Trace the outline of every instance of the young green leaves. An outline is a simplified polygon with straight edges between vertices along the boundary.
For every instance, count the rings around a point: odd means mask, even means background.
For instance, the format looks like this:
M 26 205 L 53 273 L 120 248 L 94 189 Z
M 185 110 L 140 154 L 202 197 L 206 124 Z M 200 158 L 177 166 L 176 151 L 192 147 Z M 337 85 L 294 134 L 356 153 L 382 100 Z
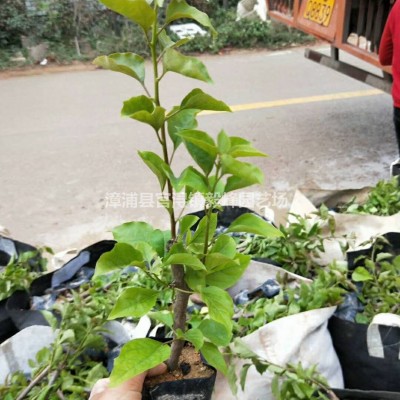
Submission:
M 124 345 L 119 356 L 115 360 L 114 368 L 110 377 L 111 381 L 111 387 L 117 386 L 129 379 L 158 365 L 169 358 L 171 350 L 169 345 L 150 339 L 145 338 L 143 339 L 136 339 Z
M 164 0 L 100 0 L 110 9 L 128 18 L 142 28 L 151 54 L 153 92 L 146 85 L 144 59 L 133 53 L 114 54 L 97 58 L 94 62 L 98 66 L 130 76 L 142 85 L 145 94 L 132 97 L 124 102 L 121 115 L 151 126 L 161 147 L 160 155 L 150 151 L 140 151 L 139 155 L 158 180 L 163 197 L 161 201 L 169 213 L 171 228 L 169 236 L 143 222 L 133 222 L 122 225 L 113 231 L 117 243 L 112 251 L 101 256 L 96 266 L 96 275 L 135 265 L 150 279 L 154 280 L 162 289 L 151 287 L 129 287 L 122 291 L 111 312 L 109 319 L 129 317 L 139 318 L 147 314 L 158 322 L 162 322 L 173 331 L 174 339 L 172 346 L 175 359 L 167 362 L 173 370 L 178 364 L 179 351 L 182 339 L 191 342 L 204 356 L 208 363 L 226 374 L 229 370 L 217 346 L 228 346 L 232 336 L 233 301 L 225 289 L 235 284 L 250 263 L 250 257 L 237 253 L 234 239 L 228 235 L 216 236 L 218 202 L 225 192 L 263 182 L 263 173 L 257 166 L 241 160 L 241 158 L 266 156 L 248 141 L 221 131 L 216 139 L 198 128 L 196 117 L 201 111 L 229 112 L 230 108 L 223 102 L 197 88 L 185 95 L 179 105 L 168 110 L 160 104 L 160 82 L 169 71 L 205 82 L 211 82 L 211 78 L 205 65 L 197 58 L 181 54 L 178 49 L 187 39 L 174 42 L 168 35 L 168 25 L 182 19 L 190 19 L 210 30 L 212 34 L 216 33 L 207 15 L 191 6 L 184 0 L 171 0 L 166 8 L 165 15 L 159 16 Z M 149 339 L 141 339 L 125 345 L 111 375 L 112 384 L 116 385 L 166 360 L 171 352 L 169 347 Z M 174 195 L 184 189 L 187 201 L 196 192 L 205 198 L 205 215 L 201 220 L 193 216 L 175 217 Z M 264 220 L 251 214 L 243 216 L 231 225 L 230 232 L 249 232 L 267 236 L 279 236 L 280 232 Z M 189 327 L 185 314 L 189 296 L 195 292 L 200 295 L 208 310 L 207 319 Z M 173 159 L 177 149 L 183 143 L 194 165 L 187 165 L 177 173 L 173 170 Z M 163 291 L 174 292 L 175 304 L 167 304 L 168 310 L 159 310 Z

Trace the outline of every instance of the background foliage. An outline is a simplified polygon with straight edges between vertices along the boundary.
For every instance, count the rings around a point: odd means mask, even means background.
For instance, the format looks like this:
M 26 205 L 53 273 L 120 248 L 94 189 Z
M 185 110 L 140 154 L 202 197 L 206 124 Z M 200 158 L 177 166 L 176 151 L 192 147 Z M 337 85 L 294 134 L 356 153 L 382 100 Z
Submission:
M 148 56 L 147 46 L 140 30 L 137 26 L 104 7 L 96 0 L 3 0 L 0 4 L 0 69 L 19 65 L 9 60 L 18 53 L 25 55 L 27 64 L 34 62 L 29 57 L 29 48 L 43 42 L 47 43 L 49 48 L 47 58 L 51 61 L 62 63 L 78 60 L 90 60 L 99 54 L 130 51 L 134 49 L 137 54 Z M 268 48 L 273 49 L 312 41 L 312 38 L 282 25 L 254 20 L 244 20 L 236 21 L 236 1 L 210 0 L 193 0 L 189 3 L 208 13 L 219 34 L 216 40 L 211 42 L 208 37 L 197 37 L 182 49 L 186 52 L 209 52 L 216 53 L 226 48 Z

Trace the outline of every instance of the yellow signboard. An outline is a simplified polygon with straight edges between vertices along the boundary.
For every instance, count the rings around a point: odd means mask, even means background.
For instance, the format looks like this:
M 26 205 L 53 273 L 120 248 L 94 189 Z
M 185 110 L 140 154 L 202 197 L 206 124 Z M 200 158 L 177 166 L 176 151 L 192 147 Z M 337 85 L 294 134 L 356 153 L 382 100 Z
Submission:
M 304 18 L 314 22 L 325 27 L 328 27 L 330 22 L 335 2 L 335 0 L 307 0 L 307 2 L 304 13 Z

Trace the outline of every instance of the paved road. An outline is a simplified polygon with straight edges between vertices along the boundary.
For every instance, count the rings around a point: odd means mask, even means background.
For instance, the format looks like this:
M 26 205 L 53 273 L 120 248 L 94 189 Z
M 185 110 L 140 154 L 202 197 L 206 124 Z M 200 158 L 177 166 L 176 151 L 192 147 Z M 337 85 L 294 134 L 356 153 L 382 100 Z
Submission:
M 127 77 L 105 71 L 86 71 L 13 78 L 0 80 L 0 224 L 8 228 L 14 238 L 34 244 L 47 244 L 59 250 L 72 246 L 81 246 L 105 236 L 106 231 L 124 221 L 140 218 L 165 227 L 167 220 L 162 210 L 151 206 L 158 186 L 136 155 L 137 149 L 158 150 L 151 131 L 134 121 L 120 119 L 119 112 L 122 101 L 138 93 L 138 85 Z M 216 84 L 208 86 L 170 74 L 163 85 L 163 100 L 169 105 L 177 104 L 193 83 L 236 108 L 232 115 L 224 114 L 205 115 L 200 117 L 200 128 L 216 134 L 223 128 L 230 134 L 242 135 L 254 141 L 258 147 L 271 156 L 258 162 L 267 175 L 265 185 L 237 198 L 242 204 L 254 202 L 261 195 L 264 202 L 282 213 L 287 207 L 296 188 L 346 189 L 375 184 L 379 179 L 388 178 L 388 165 L 396 157 L 394 134 L 391 121 L 391 100 L 389 95 L 378 92 L 361 83 L 304 59 L 302 48 L 279 52 L 249 52 L 203 57 Z M 176 168 L 181 168 L 187 160 L 179 154 Z

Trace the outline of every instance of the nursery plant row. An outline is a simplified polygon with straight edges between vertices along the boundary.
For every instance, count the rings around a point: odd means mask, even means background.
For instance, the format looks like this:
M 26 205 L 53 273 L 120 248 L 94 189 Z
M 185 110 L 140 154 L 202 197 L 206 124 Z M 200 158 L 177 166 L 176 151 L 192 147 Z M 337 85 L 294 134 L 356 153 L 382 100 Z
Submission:
M 272 374 L 271 390 L 276 399 L 351 398 L 342 390 L 332 390 L 317 365 L 305 365 L 301 362 L 292 362 L 281 366 L 268 359 L 264 359 L 240 342 L 240 338 L 247 338 L 275 321 L 315 310 L 334 307 L 335 311 L 329 322 L 333 343 L 343 370 L 345 389 L 368 392 L 391 392 L 390 396 L 400 391 L 396 379 L 391 378 L 397 369 L 395 359 L 392 366 L 386 359 L 386 379 L 371 379 L 360 371 L 356 378 L 350 361 L 372 363 L 355 345 L 356 341 L 363 342 L 366 338 L 354 337 L 349 348 L 344 348 L 340 333 L 350 325 L 357 335 L 367 335 L 366 331 L 377 314 L 400 315 L 400 274 L 400 233 L 381 232 L 356 253 L 351 248 L 351 240 L 347 237 L 336 237 L 335 214 L 342 213 L 383 216 L 395 215 L 400 212 L 400 188 L 398 178 L 385 182 L 380 182 L 370 192 L 367 200 L 360 204 L 353 200 L 332 210 L 321 204 L 317 212 L 306 216 L 292 216 L 292 221 L 279 228 L 283 236 L 268 238 L 252 234 L 231 233 L 238 251 L 275 270 L 275 277 L 243 288 L 238 292 L 227 289 L 234 299 L 233 333 L 235 346 L 224 349 L 226 358 L 232 357 L 226 374 L 232 388 L 246 392 L 246 375 L 252 365 L 259 372 Z M 93 385 L 98 379 L 108 376 L 122 345 L 111 332 L 117 328 L 131 333 L 141 329 L 143 337 L 171 338 L 174 331 L 173 322 L 169 313 L 173 296 L 173 290 L 166 290 L 148 275 L 146 269 L 129 266 L 121 271 L 108 266 L 110 272 L 105 275 L 94 273 L 96 264 L 103 262 L 115 245 L 115 241 L 102 241 L 82 250 L 79 255 L 55 272 L 46 273 L 46 253 L 51 254 L 51 249 L 40 249 L 3 237 L 0 241 L 1 268 L 0 297 L 1 341 L 8 339 L 25 327 L 35 324 L 50 326 L 57 332 L 53 343 L 48 347 L 41 349 L 30 363 L 30 376 L 22 371 L 11 373 L 0 387 L 0 397 L 6 400 L 25 399 L 86 399 Z M 205 338 L 213 338 L 215 345 L 223 348 L 233 341 L 216 322 L 209 318 L 207 305 L 198 298 L 192 298 L 188 304 L 190 330 L 193 342 L 200 347 Z M 119 318 L 118 299 L 126 288 L 140 288 L 161 293 L 145 317 Z M 339 240 L 346 261 L 334 260 L 326 265 L 321 265 L 321 254 L 325 253 L 325 240 Z M 218 234 L 227 233 L 233 214 L 240 214 L 248 210 L 227 207 L 219 212 Z M 393 327 L 385 339 L 395 341 L 399 334 Z M 234 360 L 245 360 L 238 373 Z M 168 281 L 169 277 L 160 275 L 158 279 Z M 365 358 L 359 361 L 356 351 Z M 110 325 L 110 316 L 117 325 Z

